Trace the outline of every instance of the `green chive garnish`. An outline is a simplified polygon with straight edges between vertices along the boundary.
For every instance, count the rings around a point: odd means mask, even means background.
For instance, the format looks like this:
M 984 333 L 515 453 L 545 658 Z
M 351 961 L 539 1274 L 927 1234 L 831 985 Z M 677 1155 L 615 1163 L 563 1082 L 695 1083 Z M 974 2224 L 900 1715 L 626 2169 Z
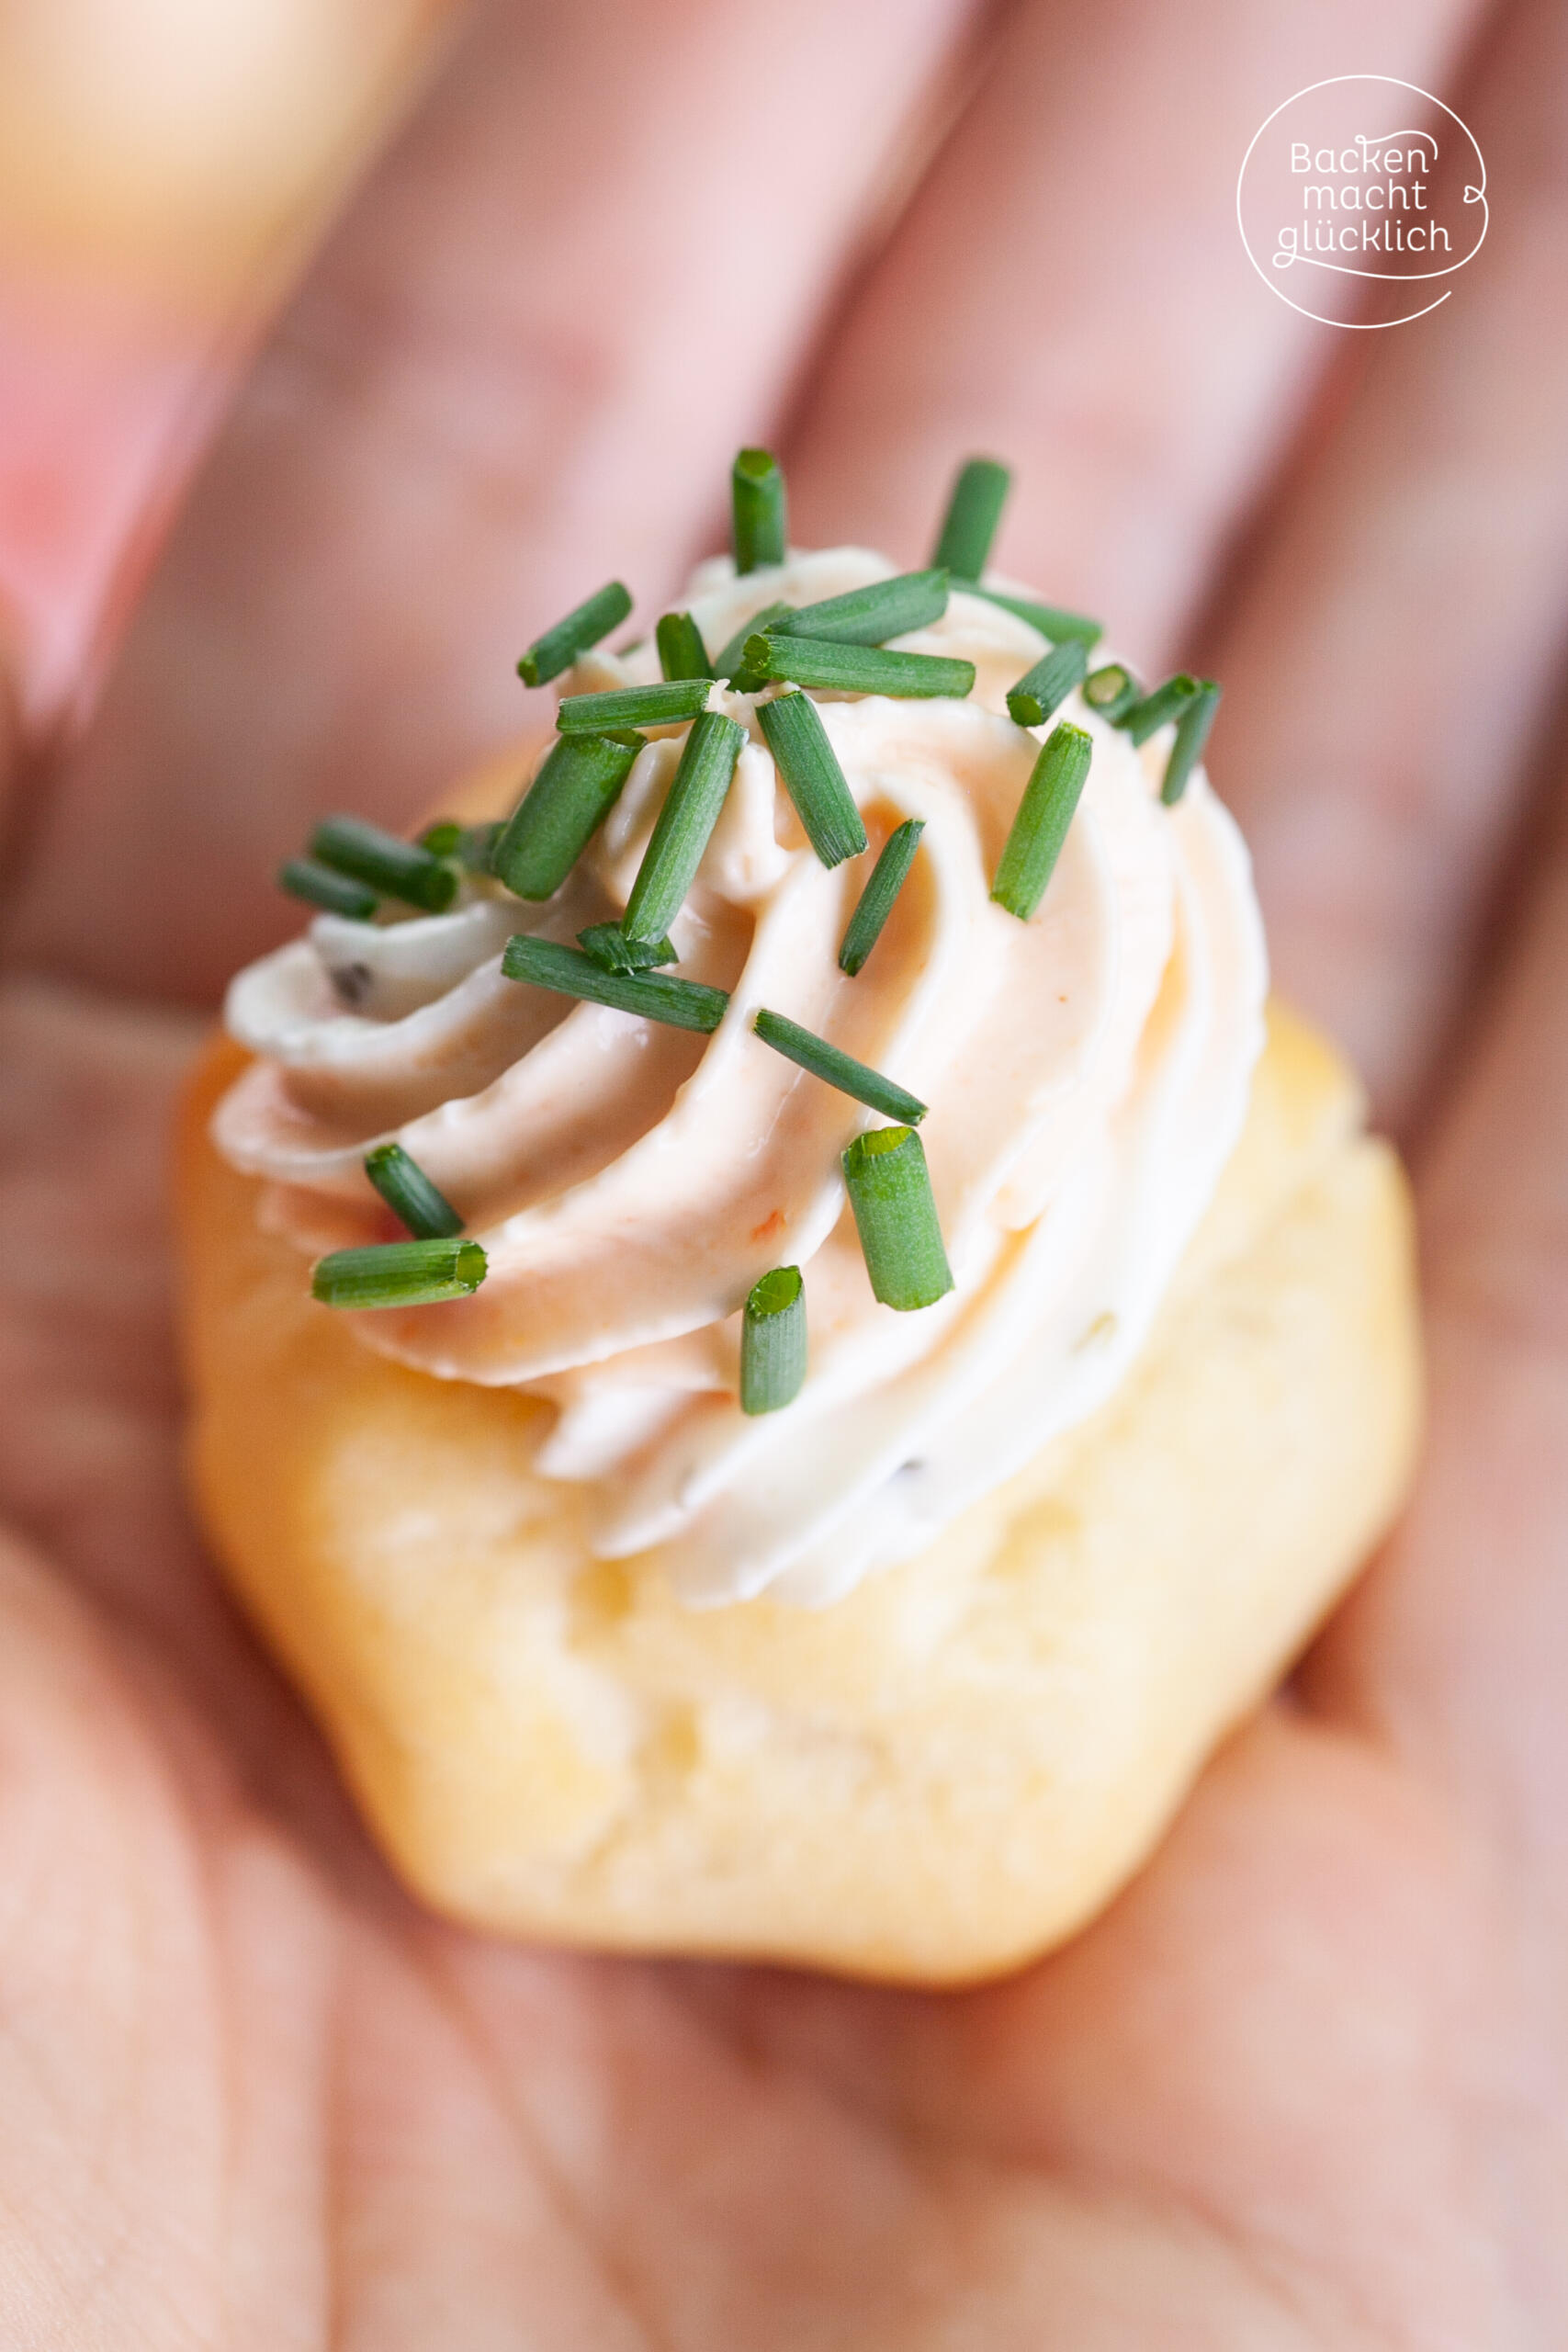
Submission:
M 798 691 L 759 705 L 758 717 L 787 792 L 816 854 L 825 866 L 831 867 L 866 849 L 867 838 L 863 823 L 814 701 Z
M 782 1056 L 842 1092 L 889 1117 L 918 1125 L 928 1107 L 906 1090 L 786 1017 L 763 1008 L 756 1013 L 752 1024 L 755 1034 Z
M 739 693 L 754 693 L 767 681 L 747 669 L 744 661 L 744 650 L 747 641 L 753 633 L 764 631 L 779 617 L 793 609 L 784 603 L 776 602 L 769 605 L 741 625 L 716 658 L 714 667 L 716 676 L 728 682 L 732 690 Z
M 798 635 L 856 645 L 881 646 L 890 639 L 925 627 L 942 616 L 948 603 L 948 575 L 939 568 L 899 575 L 799 608 L 787 608 L 768 626 L 775 635 Z
M 931 1306 L 953 1287 L 920 1138 L 907 1125 L 869 1130 L 854 1139 L 841 1157 L 843 1173 L 873 1292 L 879 1301 L 900 1312 Z
M 1135 745 L 1140 745 L 1163 724 L 1178 719 L 1186 707 L 1200 692 L 1199 682 L 1187 673 L 1175 673 L 1130 707 L 1119 722 Z
M 1142 696 L 1143 689 L 1135 676 L 1123 664 L 1113 662 L 1103 665 L 1090 673 L 1085 681 L 1082 691 L 1084 701 L 1100 716 L 1113 724 L 1120 722 Z
M 364 1161 L 366 1175 L 388 1205 L 414 1237 L 423 1239 L 447 1238 L 462 1232 L 464 1219 L 400 1144 L 390 1142 L 370 1150 Z
M 626 976 L 676 962 L 679 956 L 669 937 L 648 943 L 628 941 L 620 924 L 606 922 L 586 928 L 578 933 L 579 945 L 605 971 Z
M 450 865 L 419 845 L 352 816 L 339 815 L 323 820 L 311 836 L 310 852 L 315 860 L 382 893 L 432 913 L 445 911 L 457 893 L 459 879 Z
M 514 896 L 532 900 L 548 899 L 562 885 L 585 846 L 618 797 L 643 741 L 639 735 L 595 735 L 560 739 L 553 746 L 526 793 L 491 851 L 491 870 Z
M 967 696 L 975 684 L 976 666 L 967 661 L 775 634 L 753 635 L 746 640 L 744 658 L 747 668 L 763 679 L 787 681 L 807 687 L 904 697 Z
M 850 977 L 857 976 L 876 943 L 910 868 L 924 826 L 924 820 L 909 819 L 901 823 L 887 838 L 845 932 L 838 957 L 840 967 Z
M 603 734 L 628 729 L 679 724 L 694 718 L 705 706 L 710 681 L 704 677 L 665 682 L 565 697 L 558 707 L 557 724 L 561 735 Z
M 968 593 L 974 594 L 1024 620 L 1053 644 L 1074 639 L 1091 648 L 1102 634 L 1102 624 L 1089 616 L 985 586 L 974 580 L 961 583 Z
M 1053 716 L 1066 695 L 1084 682 L 1087 671 L 1087 650 L 1081 641 L 1068 640 L 1055 646 L 1019 679 L 1007 696 L 1008 710 L 1017 724 L 1027 728 L 1041 725 Z
M 760 448 L 741 448 L 732 468 L 732 545 L 737 573 L 744 574 L 764 565 L 776 565 L 784 561 L 787 542 L 786 493 L 783 473 L 773 454 Z
M 627 938 L 638 942 L 661 939 L 683 902 L 723 806 L 741 748 L 747 741 L 746 729 L 724 714 L 704 711 L 694 722 L 628 898 L 622 926 Z
M 945 569 L 965 584 L 978 579 L 986 565 L 1011 482 L 1010 469 L 994 459 L 979 458 L 966 461 L 956 478 L 932 558 L 933 565 Z
M 287 860 L 277 871 L 277 883 L 286 892 L 310 904 L 351 920 L 368 921 L 374 917 L 379 902 L 377 893 L 365 885 L 310 858 Z
M 440 1303 L 471 1295 L 484 1281 L 487 1270 L 486 1252 L 477 1242 L 454 1238 L 431 1238 L 343 1250 L 321 1258 L 312 1270 L 311 1291 L 313 1298 L 330 1306 L 355 1309 L 394 1308 Z
M 1167 765 L 1161 791 L 1162 803 L 1171 807 L 1181 799 L 1192 769 L 1203 752 L 1222 692 L 1219 683 L 1212 680 L 1198 681 L 1198 693 L 1186 702 L 1177 719 L 1175 741 Z
M 655 633 L 662 676 L 667 681 L 711 679 L 713 674 L 700 632 L 689 612 L 671 612 L 659 618 Z
M 456 860 L 467 872 L 489 873 L 491 854 L 504 828 L 503 820 L 493 820 L 466 827 L 456 820 L 442 820 L 429 827 L 420 837 L 420 845 L 437 857 Z
M 488 875 L 491 870 L 491 861 L 496 844 L 506 829 L 504 820 L 488 820 L 476 825 L 463 828 L 457 850 L 457 862 L 467 871 Z
M 525 933 L 510 938 L 502 956 L 502 969 L 504 977 L 686 1029 L 708 1035 L 718 1027 L 729 1001 L 726 991 L 656 972 L 627 976 L 608 972 L 588 954 Z
M 530 688 L 545 684 L 570 667 L 581 654 L 599 642 L 630 613 L 633 601 L 623 583 L 614 580 L 592 595 L 534 641 L 518 662 L 518 673 Z
M 1088 732 L 1065 722 L 1055 727 L 1040 751 L 1002 853 L 989 897 L 1021 921 L 1029 921 L 1040 902 L 1060 854 L 1091 764 L 1092 741 Z
M 807 1340 L 804 1288 L 799 1268 L 788 1265 L 765 1273 L 752 1288 L 745 1304 L 742 1328 L 739 1395 L 740 1408 L 750 1416 L 777 1410 L 794 1401 L 805 1381 L 807 1361 Z

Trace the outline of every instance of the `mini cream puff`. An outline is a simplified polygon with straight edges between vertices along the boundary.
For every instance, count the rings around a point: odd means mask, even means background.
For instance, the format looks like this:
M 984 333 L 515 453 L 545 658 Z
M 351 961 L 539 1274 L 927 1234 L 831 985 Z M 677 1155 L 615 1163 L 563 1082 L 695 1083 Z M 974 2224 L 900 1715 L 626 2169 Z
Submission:
M 683 614 L 619 657 L 595 642 L 625 618 L 625 592 L 604 591 L 533 649 L 525 671 L 563 689 L 556 737 L 468 791 L 420 846 L 332 820 L 288 877 L 321 907 L 305 935 L 241 975 L 191 1104 L 181 1159 L 195 1493 L 220 1559 L 321 1719 L 379 1838 L 408 1883 L 441 1910 L 487 1928 L 608 1948 L 771 1958 L 930 1984 L 984 1976 L 1039 1952 L 1092 1916 L 1146 1853 L 1216 1739 L 1264 1694 L 1393 1517 L 1411 1470 L 1421 1385 L 1408 1200 L 1393 1155 L 1362 1132 L 1359 1090 L 1330 1049 L 1268 999 L 1264 942 L 1244 845 L 1197 762 L 1217 690 L 1180 678 L 1149 693 L 1088 645 L 1093 627 L 981 574 L 985 469 L 966 469 L 932 570 L 906 576 L 864 549 L 786 553 L 773 472 L 738 468 L 737 555 L 700 568 Z

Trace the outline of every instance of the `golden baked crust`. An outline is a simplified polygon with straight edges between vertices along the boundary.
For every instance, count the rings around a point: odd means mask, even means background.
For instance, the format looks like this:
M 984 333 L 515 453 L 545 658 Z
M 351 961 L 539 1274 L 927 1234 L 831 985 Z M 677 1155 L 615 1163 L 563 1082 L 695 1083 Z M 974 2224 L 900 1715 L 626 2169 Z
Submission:
M 1246 1131 L 1143 1357 L 1111 1403 L 961 1519 L 927 1552 L 818 1613 L 759 1600 L 694 1614 L 645 1569 L 586 1555 L 577 1491 L 530 1473 L 531 1442 L 547 1408 L 507 1392 L 440 1382 L 378 1358 L 310 1296 L 299 1256 L 256 1227 L 254 1183 L 224 1166 L 206 1137 L 211 1105 L 243 1057 L 217 1045 L 192 1087 L 179 1155 L 194 1483 L 200 1513 L 238 1593 L 314 1707 L 372 1824 L 402 1876 L 435 1907 L 485 1928 L 605 1947 L 770 1958 L 886 1979 L 952 1984 L 1007 1969 L 1065 1938 L 1107 1900 L 1146 1854 L 1215 1740 L 1266 1691 L 1387 1524 L 1404 1489 L 1417 1433 L 1419 1374 L 1410 1211 L 1395 1157 L 1361 1133 L 1355 1080 L 1314 1032 L 1276 1007 Z

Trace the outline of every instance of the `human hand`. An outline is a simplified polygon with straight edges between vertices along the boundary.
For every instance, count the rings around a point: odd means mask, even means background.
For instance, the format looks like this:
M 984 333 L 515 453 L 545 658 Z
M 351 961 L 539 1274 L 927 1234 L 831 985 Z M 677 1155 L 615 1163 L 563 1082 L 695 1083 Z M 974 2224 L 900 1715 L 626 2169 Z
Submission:
M 491 10 L 343 226 L 246 389 L 152 586 L 92 730 L 38 790 L 12 883 L 0 1027 L 6 1285 L 0 1489 L 13 1531 L 0 1577 L 0 2311 L 6 2340 L 30 2346 L 1548 2346 L 1568 2323 L 1563 1667 L 1568 1664 L 1568 876 L 1561 767 L 1538 769 L 1568 597 L 1563 21 L 1543 0 L 1509 11 L 1457 99 L 1493 166 L 1495 228 L 1452 304 L 1389 336 L 1332 336 L 1267 301 L 1235 241 L 1229 185 L 1251 130 L 1290 89 L 1366 59 L 1365 11 L 1159 10 L 1012 9 L 887 242 L 844 270 L 886 156 L 976 28 L 953 4 L 626 6 Z M 585 1959 L 490 1944 L 418 1914 L 371 1856 L 310 1728 L 221 1601 L 180 1504 L 160 1190 L 165 1125 L 200 1003 L 291 922 L 267 878 L 317 809 L 344 803 L 400 822 L 516 724 L 515 644 L 613 569 L 651 598 L 709 529 L 733 445 L 779 437 L 801 539 L 857 536 L 912 560 L 957 457 L 992 447 L 1021 469 L 1001 560 L 1090 610 L 1148 671 L 1179 644 L 1227 684 L 1213 765 L 1254 842 L 1282 983 L 1350 1043 L 1411 1148 L 1422 1204 L 1434 1398 L 1426 1481 L 1402 1532 L 1281 1698 L 1225 1747 L 1144 1876 L 1068 1951 L 995 1988 L 930 1997 L 750 1970 Z M 1459 4 L 1381 11 L 1375 65 L 1439 87 L 1477 25 Z

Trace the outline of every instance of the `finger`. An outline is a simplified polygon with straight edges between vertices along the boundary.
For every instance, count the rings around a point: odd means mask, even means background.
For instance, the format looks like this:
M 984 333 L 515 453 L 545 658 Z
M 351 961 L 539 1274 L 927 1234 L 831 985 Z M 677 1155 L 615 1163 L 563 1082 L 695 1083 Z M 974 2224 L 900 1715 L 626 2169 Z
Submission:
M 427 53 L 434 29 L 427 0 L 389 0 L 372 13 L 340 0 L 258 11 L 248 23 L 221 9 L 186 18 L 138 10 L 134 71 L 67 1 L 61 7 L 0 9 L 0 586 L 17 619 L 18 687 L 35 735 L 82 704 L 102 664 L 107 639 L 255 340 L 373 139 L 380 138 Z
M 1017 463 L 1019 484 L 998 548 L 998 562 L 1064 600 L 1111 617 L 1119 649 L 1154 663 L 1214 554 L 1271 464 L 1283 429 L 1324 356 L 1324 338 L 1257 283 L 1235 232 L 1235 174 L 1258 124 L 1291 94 L 1364 48 L 1365 9 L 1346 0 L 1304 12 L 1224 0 L 1205 12 L 1201 41 L 1187 12 L 1137 0 L 1088 13 L 1035 3 L 1019 10 L 991 60 L 983 85 L 865 286 L 807 410 L 790 455 L 807 537 L 856 537 L 911 558 L 957 452 L 987 447 Z M 1401 0 L 1379 12 L 1380 63 L 1422 81 L 1437 73 L 1470 16 L 1464 0 Z
M 0 989 L 0 1521 L 47 1552 L 51 1575 L 113 1624 L 128 1656 L 156 1655 L 164 1690 L 176 1683 L 193 1718 L 207 1722 L 255 1790 L 341 1871 L 377 1878 L 315 1735 L 223 1595 L 189 1519 L 181 1475 L 181 1396 L 170 1320 L 166 1190 L 169 1128 L 186 1077 L 197 1026 L 186 1017 L 37 981 L 12 981 Z
M 20 694 L 17 684 L 24 664 L 17 639 L 20 634 L 5 605 L 0 603 L 0 842 L 7 839 L 13 821 L 22 761 L 23 734 Z
M 176 1454 L 179 1396 L 169 1320 L 164 1177 L 169 1122 L 196 1040 L 188 1019 L 111 1008 L 95 996 L 15 981 L 0 989 L 0 1385 L 8 1402 L 0 1420 L 0 1512 L 102 1599 L 186 1631 L 210 1602 L 200 1597 L 181 1499 Z
M 13 928 L 12 956 L 152 991 L 207 992 L 280 927 L 267 876 L 315 811 L 339 801 L 400 821 L 437 793 L 452 770 L 517 730 L 525 712 L 513 664 L 526 639 L 613 572 L 647 595 L 711 519 L 729 447 L 765 430 L 789 363 L 912 104 L 963 21 L 963 0 L 804 1 L 781 41 L 773 0 L 703 0 L 674 13 L 653 0 L 566 9 L 491 6 L 324 254 L 243 397 L 143 605 L 96 728 L 43 813 Z
M 1487 243 L 1443 308 L 1416 324 L 1369 336 L 1366 376 L 1343 423 L 1295 488 L 1259 567 L 1239 584 L 1236 618 L 1213 657 L 1226 689 L 1218 774 L 1247 831 L 1258 869 L 1279 983 L 1351 1046 L 1391 1119 L 1410 1113 L 1458 1005 L 1515 831 L 1529 760 L 1568 621 L 1568 323 L 1559 294 L 1568 270 L 1568 19 L 1552 0 L 1529 0 L 1509 16 L 1473 96 L 1458 99 L 1485 153 L 1497 195 Z
M 1419 1760 L 1463 1806 L 1482 1809 L 1505 1834 L 1499 1856 L 1551 1852 L 1560 1867 L 1568 1857 L 1568 1821 L 1562 1804 L 1568 1745 L 1562 1693 L 1568 1676 L 1568 845 L 1560 835 L 1460 1087 L 1418 1169 L 1426 1260 L 1431 1388 L 1430 1431 L 1424 1484 L 1391 1552 L 1332 1630 L 1313 1663 L 1308 1688 L 1318 1705 L 1359 1723 Z
M 0 2098 L 7 2123 L 0 2140 L 0 2195 L 6 2215 L 4 2301 L 6 2338 L 15 2343 L 158 2340 L 168 2309 L 166 2278 L 188 2255 L 190 2217 L 211 2211 L 214 2179 L 227 2154 L 214 2103 L 222 2075 L 216 2041 L 220 1997 L 204 1963 L 201 1921 L 209 1894 L 190 1840 L 190 1819 L 202 1799 L 173 1766 L 152 1709 L 126 1674 L 122 1657 L 38 1559 L 8 1537 L 0 1539 Z M 105 2245 L 121 2233 L 125 2255 L 106 2282 Z

